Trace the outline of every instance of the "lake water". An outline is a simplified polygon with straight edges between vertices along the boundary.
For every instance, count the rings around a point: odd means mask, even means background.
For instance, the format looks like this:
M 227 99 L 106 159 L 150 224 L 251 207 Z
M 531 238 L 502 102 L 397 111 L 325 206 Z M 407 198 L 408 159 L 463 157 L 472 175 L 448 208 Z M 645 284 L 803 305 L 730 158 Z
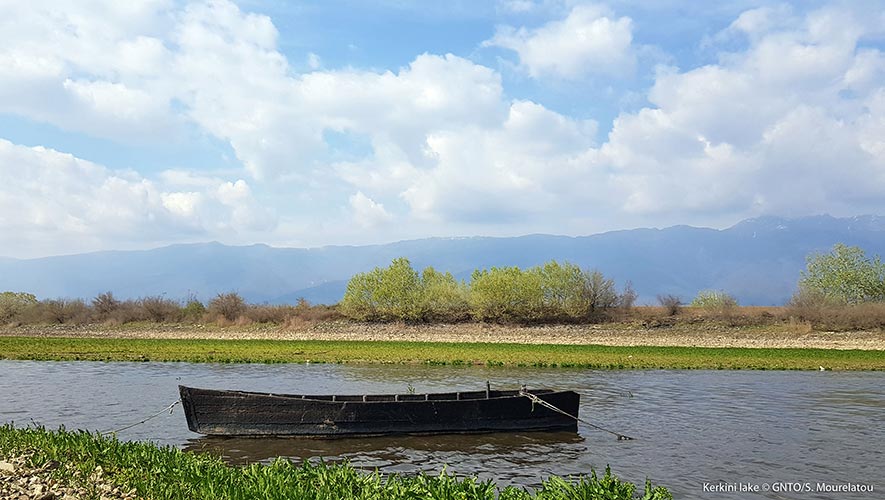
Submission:
M 544 476 L 589 473 L 591 467 L 601 471 L 609 464 L 619 477 L 641 484 L 646 477 L 671 489 L 675 498 L 869 499 L 885 497 L 885 372 L 632 371 L 379 365 L 251 365 L 0 361 L 0 422 L 98 430 L 116 429 L 143 419 L 178 399 L 177 384 L 212 388 L 301 393 L 363 393 L 406 392 L 410 386 L 419 392 L 483 389 L 488 379 L 494 388 L 546 387 L 576 390 L 582 394 L 581 417 L 593 423 L 636 438 L 632 441 L 618 441 L 615 437 L 580 423 L 579 434 L 540 433 L 321 440 L 289 439 L 209 439 L 190 432 L 179 408 L 119 434 L 121 439 L 144 440 L 218 453 L 234 464 L 267 460 L 273 457 L 348 459 L 356 465 L 388 472 L 439 471 L 445 463 L 449 472 L 497 479 L 499 484 L 536 485 Z M 873 486 L 874 492 L 789 492 L 798 486 L 789 483 L 832 486 L 851 484 Z M 710 491 L 716 489 L 760 488 L 760 492 Z

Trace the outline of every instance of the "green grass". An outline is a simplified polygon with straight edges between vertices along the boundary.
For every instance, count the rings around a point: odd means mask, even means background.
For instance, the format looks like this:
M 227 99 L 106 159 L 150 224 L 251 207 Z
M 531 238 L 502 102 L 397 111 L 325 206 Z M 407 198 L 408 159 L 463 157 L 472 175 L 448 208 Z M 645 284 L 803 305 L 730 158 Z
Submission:
M 348 464 L 300 463 L 279 459 L 269 465 L 255 464 L 242 467 L 228 466 L 215 456 L 183 452 L 171 447 L 161 447 L 148 443 L 127 442 L 82 431 L 50 431 L 40 428 L 16 429 L 10 423 L 0 427 L 0 457 L 9 458 L 31 453 L 30 465 L 37 468 L 54 461 L 59 466 L 51 473 L 63 482 L 86 488 L 90 498 L 99 498 L 102 492 L 89 479 L 99 466 L 108 480 L 125 491 L 135 489 L 139 498 L 150 498 L 155 500 L 202 499 L 248 500 L 259 499 L 440 499 L 525 500 L 533 498 L 551 500 L 566 499 L 627 500 L 638 498 L 645 500 L 672 500 L 670 493 L 663 487 L 653 487 L 646 481 L 644 497 L 637 497 L 635 484 L 621 481 L 607 469 L 603 478 L 594 474 L 576 479 L 548 478 L 535 493 L 512 487 L 498 489 L 492 481 L 479 481 L 475 477 L 457 478 L 444 472 L 430 476 L 423 474 L 408 476 L 361 472 Z
M 821 366 L 834 370 L 885 370 L 885 351 L 873 350 L 666 347 L 631 347 L 588 345 L 528 345 L 524 344 L 350 341 L 214 340 L 81 339 L 37 337 L 0 337 L 0 359 L 38 360 L 143 361 L 217 362 L 228 363 L 370 363 L 555 367 L 569 367 L 615 369 L 720 369 L 817 370 Z

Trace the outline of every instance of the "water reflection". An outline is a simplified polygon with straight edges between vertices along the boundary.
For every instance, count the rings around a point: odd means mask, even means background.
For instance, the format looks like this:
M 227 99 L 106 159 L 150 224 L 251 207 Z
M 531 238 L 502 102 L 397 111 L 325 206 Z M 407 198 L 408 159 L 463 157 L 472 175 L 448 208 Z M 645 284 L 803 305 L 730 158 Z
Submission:
M 574 459 L 587 452 L 584 438 L 577 434 L 566 432 L 538 432 L 534 433 L 508 433 L 426 436 L 384 436 L 368 438 L 312 439 L 302 438 L 243 438 L 203 437 L 188 439 L 183 448 L 188 451 L 209 452 L 221 457 L 230 463 L 242 465 L 257 462 L 266 462 L 281 456 L 302 460 L 320 457 L 326 461 L 348 461 L 358 467 L 388 471 L 402 471 L 435 470 L 429 465 L 439 461 L 443 457 L 450 457 L 449 463 L 478 465 L 499 462 L 503 465 L 516 463 L 531 470 L 548 461 L 551 453 L 563 458 Z

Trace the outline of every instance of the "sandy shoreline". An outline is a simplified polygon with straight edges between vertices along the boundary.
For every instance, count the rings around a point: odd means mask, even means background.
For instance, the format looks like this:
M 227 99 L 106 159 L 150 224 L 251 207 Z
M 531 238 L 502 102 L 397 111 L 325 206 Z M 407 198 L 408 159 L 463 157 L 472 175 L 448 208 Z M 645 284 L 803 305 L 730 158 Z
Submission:
M 211 325 L 167 325 L 109 326 L 97 325 L 75 326 L 28 326 L 0 328 L 0 336 L 21 336 L 89 338 L 174 339 L 240 339 L 452 342 L 471 342 L 537 344 L 635 346 L 665 346 L 844 349 L 885 350 L 885 331 L 820 332 L 783 325 L 767 327 L 733 327 L 711 324 L 684 324 L 667 327 L 647 328 L 639 325 L 615 324 L 522 326 L 469 323 L 448 325 L 369 324 L 334 321 L 289 327 L 257 325 L 222 327 Z

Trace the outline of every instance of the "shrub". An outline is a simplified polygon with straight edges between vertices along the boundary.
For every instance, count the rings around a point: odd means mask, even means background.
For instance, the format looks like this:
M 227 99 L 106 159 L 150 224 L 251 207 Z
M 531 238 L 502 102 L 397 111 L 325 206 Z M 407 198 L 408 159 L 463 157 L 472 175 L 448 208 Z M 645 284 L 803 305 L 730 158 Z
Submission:
M 601 272 L 595 270 L 586 274 L 584 291 L 588 307 L 591 314 L 595 312 L 608 309 L 617 305 L 619 297 L 615 290 L 614 281 L 606 278 Z
M 469 300 L 472 315 L 476 320 L 483 321 L 509 322 L 513 321 L 526 322 L 536 321 L 543 306 L 543 292 L 540 273 L 523 272 L 519 267 L 493 268 L 474 272 L 471 279 Z
M 422 318 L 421 305 L 423 293 L 421 278 L 411 265 L 408 259 L 396 258 L 386 269 L 376 268 L 368 273 L 359 273 L 353 276 L 349 282 L 344 296 L 340 304 L 342 313 L 357 320 L 399 320 L 412 321 Z
M 15 292 L 7 291 L 0 293 L 0 322 L 4 323 L 19 320 L 28 309 L 32 308 L 38 304 L 36 297 L 32 294 L 23 292 Z
M 456 280 L 450 272 L 443 273 L 437 272 L 431 267 L 427 267 L 423 272 L 421 278 L 421 298 L 419 306 L 421 317 L 424 321 L 435 321 L 458 322 L 469 318 L 468 290 L 465 284 Z
M 863 250 L 858 247 L 850 247 L 840 243 L 835 245 L 829 254 L 813 254 L 807 258 L 807 269 L 803 271 L 799 286 L 803 290 L 823 295 L 833 300 L 847 304 L 857 304 L 865 302 L 885 301 L 885 263 L 881 262 L 879 257 L 867 258 Z
M 657 296 L 657 300 L 660 305 L 665 309 L 666 313 L 670 316 L 674 316 L 678 314 L 681 310 L 682 303 L 679 297 L 671 294 L 663 294 Z
M 39 316 L 44 322 L 61 324 L 68 323 L 81 324 L 89 321 L 89 310 L 82 299 L 49 299 L 41 302 L 36 306 L 39 311 Z
M 266 323 L 281 324 L 287 321 L 287 319 L 296 315 L 296 308 L 288 305 L 251 305 L 246 308 L 245 317 L 252 321 L 259 323 Z
M 379 315 L 384 320 L 392 320 L 396 319 L 409 321 L 419 319 L 421 315 L 420 304 L 422 296 L 421 281 L 418 273 L 412 268 L 408 259 L 404 258 L 393 259 L 390 266 L 383 270 L 373 295 Z
M 236 292 L 220 293 L 210 301 L 208 307 L 209 313 L 217 317 L 221 317 L 228 321 L 234 321 L 246 312 L 247 307 L 243 298 Z
M 738 306 L 737 300 L 732 296 L 722 291 L 705 290 L 698 293 L 698 295 L 694 298 L 690 304 L 691 307 L 698 307 L 710 312 L 721 313 L 726 313 Z
M 146 311 L 142 306 L 141 301 L 130 300 L 126 300 L 121 302 L 111 313 L 108 319 L 116 323 L 123 324 L 132 322 L 145 321 L 150 319 Z
M 378 309 L 375 297 L 375 292 L 380 285 L 382 270 L 376 267 L 373 271 L 366 273 L 356 273 L 349 281 L 344 296 L 339 305 L 341 312 L 350 318 L 362 321 L 373 320 L 378 319 Z
M 120 301 L 117 300 L 109 290 L 108 292 L 102 293 L 95 297 L 92 301 L 92 307 L 93 311 L 98 318 L 103 319 L 109 318 L 114 311 L 120 307 Z
M 542 307 L 538 319 L 547 320 L 560 320 L 584 317 L 593 306 L 593 300 L 589 291 L 587 274 L 576 265 L 568 263 L 560 264 L 556 261 L 552 261 L 526 271 L 539 274 L 540 279 Z
M 180 307 L 178 303 L 170 299 L 160 296 L 151 296 L 140 299 L 139 304 L 143 310 L 148 320 L 155 322 L 172 322 L 180 320 L 182 316 Z
M 203 303 L 194 296 L 190 296 L 186 301 L 185 305 L 181 310 L 182 319 L 192 322 L 199 322 L 206 313 L 206 308 Z
M 632 282 L 628 280 L 625 284 L 623 291 L 619 296 L 618 305 L 624 312 L 629 312 L 634 306 L 638 296 L 632 285 Z

